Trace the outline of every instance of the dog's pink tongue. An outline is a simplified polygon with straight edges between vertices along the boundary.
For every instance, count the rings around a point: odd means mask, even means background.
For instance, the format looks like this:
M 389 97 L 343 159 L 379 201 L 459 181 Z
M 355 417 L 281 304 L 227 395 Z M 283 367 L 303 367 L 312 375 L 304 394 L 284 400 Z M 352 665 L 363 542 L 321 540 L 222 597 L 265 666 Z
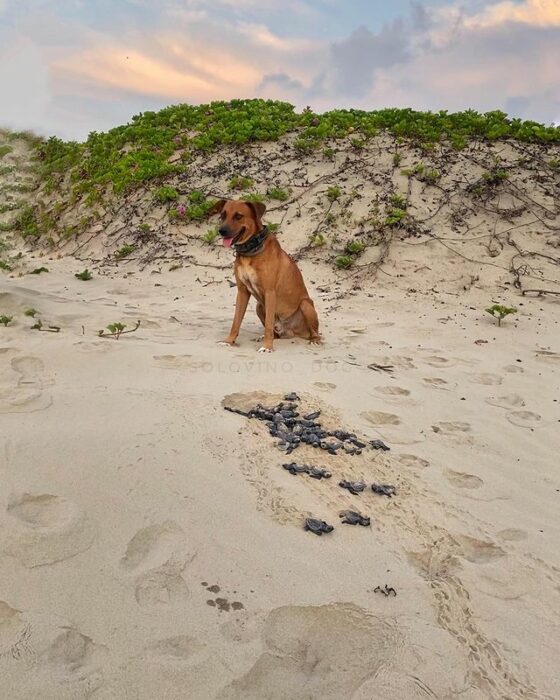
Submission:
M 226 247 L 231 247 L 231 246 L 233 242 L 233 237 L 231 238 L 223 238 L 223 245 Z

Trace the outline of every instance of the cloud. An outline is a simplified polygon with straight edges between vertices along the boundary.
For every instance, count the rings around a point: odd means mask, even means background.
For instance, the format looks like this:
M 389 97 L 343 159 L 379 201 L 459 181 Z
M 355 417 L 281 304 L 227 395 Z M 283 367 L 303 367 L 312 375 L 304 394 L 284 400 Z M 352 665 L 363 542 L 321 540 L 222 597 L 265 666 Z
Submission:
M 560 26 L 560 2 L 556 0 L 526 0 L 521 3 L 516 3 L 509 0 L 491 5 L 467 20 L 466 25 L 473 28 L 494 26 L 509 22 L 516 22 L 541 27 Z
M 0 122 L 76 137 L 126 121 L 133 113 L 174 103 L 257 96 L 290 101 L 300 108 L 308 104 L 317 110 L 341 107 L 371 109 L 392 106 L 409 106 L 420 109 L 503 109 L 521 117 L 545 121 L 560 121 L 560 100 L 557 75 L 560 62 L 560 0 L 487 0 L 459 5 L 459 0 L 434 5 L 411 2 L 408 13 L 381 23 L 367 22 L 367 12 L 360 13 L 364 24 L 333 39 L 321 33 L 321 17 L 333 26 L 343 10 L 351 15 L 353 3 L 363 8 L 363 0 L 348 0 L 344 8 L 340 0 L 164 0 L 156 5 L 148 0 L 124 0 L 120 3 L 100 2 L 94 13 L 90 4 L 78 0 L 0 1 L 4 11 L 0 37 Z

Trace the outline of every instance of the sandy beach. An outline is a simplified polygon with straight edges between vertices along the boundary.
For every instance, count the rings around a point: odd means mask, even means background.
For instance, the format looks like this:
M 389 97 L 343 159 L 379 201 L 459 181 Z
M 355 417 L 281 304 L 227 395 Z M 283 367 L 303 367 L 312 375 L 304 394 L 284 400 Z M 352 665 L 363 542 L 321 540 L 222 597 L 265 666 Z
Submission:
M 49 274 L 5 278 L 0 295 L 2 310 L 18 320 L 1 330 L 0 417 L 2 427 L 0 527 L 0 689 L 9 700 L 94 698 L 98 700 L 164 698 L 390 700 L 421 698 L 556 698 L 560 687 L 556 660 L 559 655 L 558 381 L 560 376 L 559 303 L 527 296 L 501 327 L 483 310 L 489 293 L 475 287 L 460 295 L 404 292 L 382 277 L 374 293 L 355 291 L 349 303 L 317 289 L 330 285 L 327 272 L 302 263 L 319 311 L 326 344 L 317 349 L 301 341 L 278 341 L 274 355 L 257 355 L 258 320 L 250 308 L 236 349 L 216 345 L 229 327 L 234 301 L 230 272 L 189 267 L 171 272 L 97 275 L 87 284 L 74 278 L 75 259 L 48 260 Z M 304 445 L 289 458 L 330 469 L 333 479 L 317 481 L 281 469 L 286 458 L 261 422 L 224 411 L 223 406 L 271 405 L 291 390 L 300 394 L 302 407 L 322 411 L 324 425 L 352 430 L 365 439 L 383 439 L 392 450 L 333 456 Z M 337 485 L 341 478 L 392 483 L 398 491 L 392 499 L 368 491 L 355 497 Z M 340 524 L 338 511 L 353 507 L 372 517 L 369 529 Z M 118 320 L 141 328 L 116 340 L 98 337 L 97 330 Z M 34 332 L 22 311 L 30 306 L 61 333 Z M 308 514 L 326 520 L 336 528 L 320 538 L 301 527 Z M 385 585 L 395 588 L 396 597 L 374 590 Z M 390 371 L 367 368 L 372 364 L 391 367 Z

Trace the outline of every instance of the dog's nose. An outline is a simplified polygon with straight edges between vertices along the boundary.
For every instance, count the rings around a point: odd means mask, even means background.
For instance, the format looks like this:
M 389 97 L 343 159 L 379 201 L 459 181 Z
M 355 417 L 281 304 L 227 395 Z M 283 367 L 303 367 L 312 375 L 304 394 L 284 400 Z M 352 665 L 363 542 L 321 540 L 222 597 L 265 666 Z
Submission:
M 222 236 L 228 236 L 230 232 L 229 229 L 229 227 L 225 226 L 223 226 L 219 228 L 219 234 Z

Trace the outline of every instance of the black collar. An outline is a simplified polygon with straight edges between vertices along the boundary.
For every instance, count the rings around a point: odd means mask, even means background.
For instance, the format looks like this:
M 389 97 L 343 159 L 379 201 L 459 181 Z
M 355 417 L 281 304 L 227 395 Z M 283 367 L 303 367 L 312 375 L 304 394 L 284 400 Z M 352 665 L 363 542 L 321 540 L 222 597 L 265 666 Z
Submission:
M 258 234 L 255 235 L 248 239 L 245 243 L 239 244 L 234 244 L 234 246 L 236 256 L 253 256 L 258 254 L 263 248 L 265 241 L 270 232 L 267 226 L 265 225 Z

